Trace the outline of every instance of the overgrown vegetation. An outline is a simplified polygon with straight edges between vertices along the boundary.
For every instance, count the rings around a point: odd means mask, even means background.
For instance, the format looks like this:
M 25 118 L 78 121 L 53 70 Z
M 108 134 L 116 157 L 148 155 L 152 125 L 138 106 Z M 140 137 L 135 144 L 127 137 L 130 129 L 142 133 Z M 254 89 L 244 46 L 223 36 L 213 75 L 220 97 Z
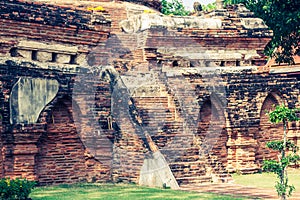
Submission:
M 263 166 L 263 170 L 275 173 L 279 179 L 276 183 L 275 187 L 278 194 L 282 200 L 286 200 L 287 196 L 291 196 L 292 192 L 296 189 L 293 185 L 289 185 L 288 179 L 287 168 L 290 164 L 295 163 L 300 159 L 299 155 L 297 155 L 298 147 L 291 141 L 287 141 L 287 126 L 289 121 L 295 121 L 299 120 L 296 114 L 296 109 L 290 109 L 283 105 L 277 107 L 272 112 L 268 113 L 270 121 L 273 123 L 278 123 L 282 122 L 284 129 L 283 137 L 283 141 L 271 141 L 267 143 L 267 147 L 274 150 L 279 151 L 280 155 L 278 160 L 264 160 Z M 290 152 L 288 155 L 286 151 Z
M 168 15 L 186 16 L 190 14 L 190 13 L 184 6 L 181 0 L 163 0 L 161 1 L 162 5 L 162 10 L 161 10 L 163 14 Z
M 3 200 L 24 200 L 28 199 L 29 195 L 34 187 L 36 183 L 35 182 L 24 179 L 18 179 L 2 178 L 4 179 L 0 179 L 0 199 Z

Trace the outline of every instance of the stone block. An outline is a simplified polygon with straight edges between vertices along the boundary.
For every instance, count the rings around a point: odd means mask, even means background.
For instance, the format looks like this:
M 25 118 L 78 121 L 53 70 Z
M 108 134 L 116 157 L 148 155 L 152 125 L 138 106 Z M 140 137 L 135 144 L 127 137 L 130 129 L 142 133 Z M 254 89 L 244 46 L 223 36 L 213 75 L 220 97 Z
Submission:
M 69 64 L 71 60 L 71 55 L 65 54 L 57 54 L 56 58 L 56 62 L 62 64 Z
M 31 60 L 32 58 L 32 51 L 30 50 L 26 50 L 18 49 L 17 51 L 20 57 L 25 58 L 23 59 Z
M 50 52 L 42 51 L 38 51 L 37 54 L 37 60 L 41 62 L 48 62 L 52 61 L 52 53 Z

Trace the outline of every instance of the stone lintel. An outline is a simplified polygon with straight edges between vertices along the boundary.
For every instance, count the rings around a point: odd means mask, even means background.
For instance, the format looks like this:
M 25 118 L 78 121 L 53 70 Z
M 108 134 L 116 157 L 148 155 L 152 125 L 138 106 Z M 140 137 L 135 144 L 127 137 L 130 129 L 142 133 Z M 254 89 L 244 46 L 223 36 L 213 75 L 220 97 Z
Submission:
M 39 42 L 23 40 L 22 42 L 21 40 L 17 46 L 19 49 L 26 50 L 39 50 L 44 52 L 59 53 L 67 54 L 72 55 L 76 55 L 78 51 L 78 47 L 76 46 L 68 46 L 57 44 L 47 44 Z

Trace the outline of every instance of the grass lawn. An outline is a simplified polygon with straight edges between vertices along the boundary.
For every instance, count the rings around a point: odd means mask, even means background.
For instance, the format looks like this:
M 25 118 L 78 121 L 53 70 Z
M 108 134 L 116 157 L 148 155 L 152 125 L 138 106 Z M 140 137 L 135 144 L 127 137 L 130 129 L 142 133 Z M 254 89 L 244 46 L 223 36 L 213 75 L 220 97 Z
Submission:
M 142 187 L 134 185 L 116 184 L 77 184 L 73 185 L 66 185 L 43 187 L 35 188 L 30 196 L 34 200 L 86 200 L 90 199 L 94 200 L 98 199 L 113 200 L 143 200 L 147 199 L 156 200 L 174 200 L 178 199 L 183 200 L 203 199 L 222 200 L 241 200 L 244 198 L 235 198 L 228 196 L 224 196 L 212 194 L 190 192 L 176 191 L 168 189 L 150 188 Z
M 259 174 L 241 175 L 233 174 L 233 178 L 234 178 L 236 184 L 240 184 L 241 185 L 257 187 L 261 188 L 265 188 L 274 189 L 275 184 L 275 180 L 276 182 L 278 180 L 276 175 L 272 173 L 263 173 Z M 297 193 L 298 192 L 300 191 L 300 169 L 289 169 L 288 171 L 289 183 L 294 185 L 296 189 Z

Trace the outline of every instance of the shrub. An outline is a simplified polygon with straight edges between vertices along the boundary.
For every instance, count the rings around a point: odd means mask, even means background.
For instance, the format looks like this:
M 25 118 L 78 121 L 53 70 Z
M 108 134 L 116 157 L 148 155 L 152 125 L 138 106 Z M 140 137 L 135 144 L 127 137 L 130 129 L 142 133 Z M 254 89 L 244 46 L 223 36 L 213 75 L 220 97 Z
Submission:
M 34 181 L 30 181 L 25 179 L 21 179 L 17 178 L 18 179 L 2 178 L 4 179 L 0 179 L 0 199 L 3 200 L 24 200 L 29 199 L 29 193 L 30 195 L 32 189 L 34 188 L 36 184 Z

